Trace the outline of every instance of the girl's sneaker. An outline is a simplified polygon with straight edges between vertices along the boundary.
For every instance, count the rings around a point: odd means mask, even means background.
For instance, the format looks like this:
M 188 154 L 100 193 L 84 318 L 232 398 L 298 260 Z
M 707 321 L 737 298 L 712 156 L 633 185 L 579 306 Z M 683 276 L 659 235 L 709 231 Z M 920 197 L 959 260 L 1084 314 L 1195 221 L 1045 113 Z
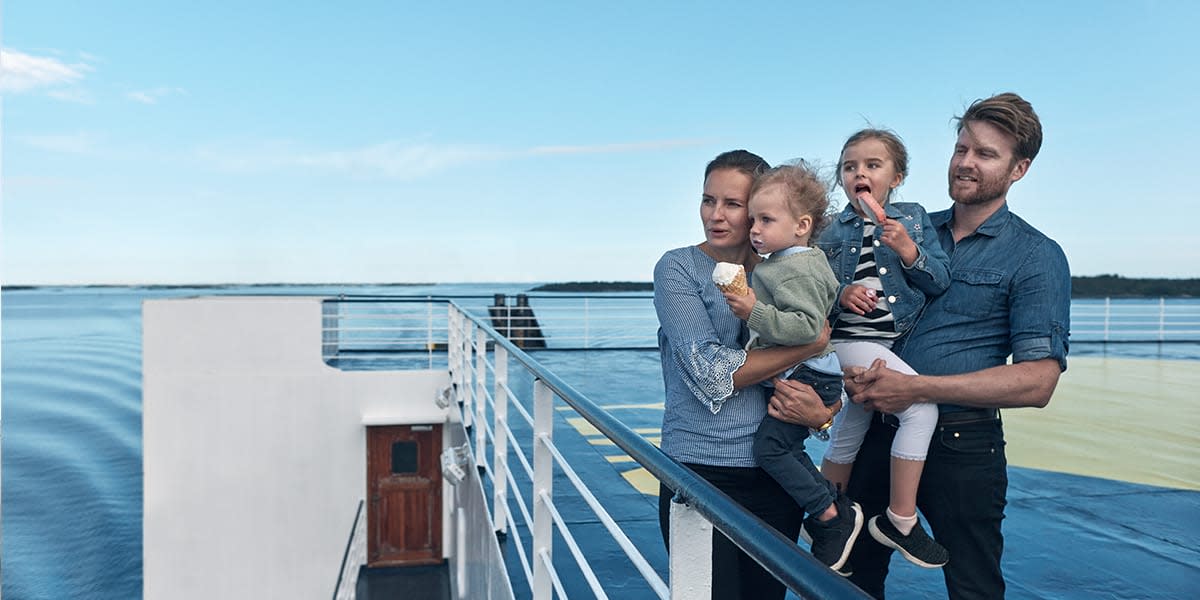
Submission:
M 906 560 L 923 568 L 937 568 L 945 565 L 949 559 L 948 551 L 929 536 L 918 521 L 908 535 L 902 535 L 885 515 L 878 515 L 871 518 L 868 524 L 868 528 L 872 537 L 883 545 L 899 551 Z

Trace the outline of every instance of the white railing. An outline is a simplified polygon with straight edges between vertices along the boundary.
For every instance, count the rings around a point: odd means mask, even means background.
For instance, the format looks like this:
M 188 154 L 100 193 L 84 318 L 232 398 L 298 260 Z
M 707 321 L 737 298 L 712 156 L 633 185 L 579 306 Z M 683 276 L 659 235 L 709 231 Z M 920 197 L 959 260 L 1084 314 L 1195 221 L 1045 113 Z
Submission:
M 364 502 L 360 500 L 344 555 L 338 580 L 334 591 L 333 600 L 354 600 L 356 596 L 356 590 L 360 568 L 366 563 L 366 519 L 364 513 Z
M 1155 300 L 1137 300 L 1104 298 L 1093 300 L 1076 300 L 1072 302 L 1071 320 L 1071 338 L 1073 342 L 1134 343 L 1172 342 L 1200 342 L 1200 304 L 1195 301 L 1182 301 L 1159 298 Z
M 432 297 L 345 297 L 326 303 L 324 343 L 325 361 L 345 369 L 397 368 L 397 362 L 407 362 L 414 368 L 441 367 L 449 335 L 449 325 L 444 308 L 446 300 Z M 491 297 L 477 297 L 476 303 L 465 305 L 465 312 L 481 318 L 520 348 L 565 350 L 596 349 L 657 349 L 657 320 L 649 294 L 605 296 L 530 296 L 526 308 L 536 321 L 536 327 L 522 325 L 517 306 L 494 307 L 486 303 Z M 1192 299 L 1079 299 L 1072 302 L 1071 342 L 1076 343 L 1200 343 L 1200 303 Z
M 585 546 L 596 547 L 597 539 L 580 540 L 558 507 L 561 499 L 568 496 L 573 507 L 581 500 L 646 583 L 649 593 L 662 599 L 707 598 L 711 589 L 708 570 L 697 568 L 691 548 L 709 549 L 714 525 L 804 598 L 860 598 L 866 596 L 767 525 L 744 511 L 719 491 L 677 463 L 544 368 L 513 343 L 498 336 L 485 319 L 467 314 L 451 303 L 448 321 L 448 359 L 453 399 L 473 437 L 472 456 L 492 488 L 494 528 L 516 551 L 521 576 L 534 600 L 565 597 L 582 586 L 595 598 L 609 598 L 604 584 L 589 563 Z M 667 486 L 681 491 L 671 516 L 712 525 L 672 527 L 673 542 L 670 568 L 672 587 L 668 585 L 592 491 L 555 442 L 556 409 L 573 409 Z M 555 538 L 562 539 L 572 560 L 555 562 Z M 556 483 L 569 484 L 565 490 L 557 489 Z M 510 457 L 516 458 L 516 468 L 510 468 Z M 517 384 L 529 377 L 528 385 Z

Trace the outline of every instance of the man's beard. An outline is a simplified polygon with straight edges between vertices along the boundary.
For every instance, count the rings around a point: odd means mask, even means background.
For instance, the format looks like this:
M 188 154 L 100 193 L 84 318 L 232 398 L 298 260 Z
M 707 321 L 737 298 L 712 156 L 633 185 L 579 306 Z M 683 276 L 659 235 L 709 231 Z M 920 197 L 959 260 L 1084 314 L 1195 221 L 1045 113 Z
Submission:
M 967 205 L 977 205 L 989 203 L 1005 195 L 1008 188 L 1008 178 L 1006 174 L 992 178 L 988 178 L 977 172 L 960 171 L 956 173 L 951 173 L 949 180 L 948 193 L 956 203 Z M 974 192 L 959 197 L 955 196 L 954 185 L 958 174 L 976 177 Z

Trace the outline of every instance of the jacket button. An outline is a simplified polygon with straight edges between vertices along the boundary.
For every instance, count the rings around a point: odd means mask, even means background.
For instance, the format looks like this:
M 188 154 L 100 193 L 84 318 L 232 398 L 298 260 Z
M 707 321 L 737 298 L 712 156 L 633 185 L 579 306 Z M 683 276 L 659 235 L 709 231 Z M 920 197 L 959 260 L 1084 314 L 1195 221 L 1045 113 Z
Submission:
M 876 247 L 880 247 L 881 245 L 880 241 L 876 239 L 877 240 L 873 240 L 873 245 Z
M 896 303 L 896 296 L 892 295 L 887 297 L 887 299 L 890 304 L 892 304 Z
M 857 248 L 851 248 L 850 251 L 852 253 L 857 253 Z
M 882 275 L 886 275 L 888 271 L 886 267 L 882 267 L 879 269 L 879 273 Z

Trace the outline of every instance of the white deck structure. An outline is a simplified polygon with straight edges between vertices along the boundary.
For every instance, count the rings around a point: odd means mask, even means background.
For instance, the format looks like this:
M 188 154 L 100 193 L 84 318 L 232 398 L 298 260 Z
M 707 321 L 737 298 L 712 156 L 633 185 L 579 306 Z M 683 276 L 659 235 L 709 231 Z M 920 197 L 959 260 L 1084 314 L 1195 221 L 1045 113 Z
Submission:
M 217 297 L 197 299 L 146 301 L 143 320 L 144 597 L 148 599 L 275 598 L 329 598 L 357 507 L 366 490 L 366 425 L 445 423 L 448 413 L 433 402 L 437 391 L 448 383 L 444 370 L 342 372 L 322 362 L 322 299 L 302 297 Z
M 585 549 L 595 534 L 579 541 L 554 501 L 560 486 L 578 494 L 568 504 L 584 503 L 658 598 L 688 599 L 708 597 L 707 549 L 711 522 L 794 590 L 809 598 L 862 597 L 862 593 L 696 476 L 560 379 L 480 319 L 442 301 L 417 301 L 427 321 L 418 330 L 428 337 L 435 313 L 445 316 L 445 339 L 421 338 L 431 368 L 435 347 L 447 347 L 445 369 L 342 371 L 324 362 L 359 348 L 350 338 L 379 328 L 342 313 L 338 305 L 354 301 L 312 297 L 224 297 L 152 300 L 143 305 L 144 597 L 148 599 L 251 598 L 353 598 L 359 565 L 445 564 L 450 598 L 510 598 L 513 594 L 495 532 L 507 532 L 506 548 L 519 557 L 522 585 L 535 598 L 562 597 L 582 579 L 596 598 L 608 598 Z M 669 570 L 678 584 L 670 589 L 568 462 L 553 440 L 558 398 L 678 494 L 672 511 L 674 547 Z M 529 398 L 518 398 L 508 384 L 509 366 L 533 378 Z M 402 539 L 400 551 L 416 548 L 420 557 L 376 554 L 381 539 Z M 557 564 L 571 562 L 581 578 L 564 583 Z M 508 424 L 509 407 L 522 422 L 523 442 Z M 388 307 L 370 319 L 396 322 L 397 314 Z M 357 522 L 355 512 L 364 500 L 376 506 Z M 468 461 L 458 463 L 469 441 L 462 420 L 472 425 Z M 425 449 L 442 447 L 440 464 Z M 362 552 L 360 539 L 365 528 L 370 552 Z M 554 539 L 561 536 L 564 548 L 556 557 Z M 367 581 L 375 581 L 380 569 L 369 569 Z M 412 530 L 424 537 L 408 545 Z M 412 299 L 383 300 L 411 306 Z M 492 495 L 484 496 L 484 477 Z

